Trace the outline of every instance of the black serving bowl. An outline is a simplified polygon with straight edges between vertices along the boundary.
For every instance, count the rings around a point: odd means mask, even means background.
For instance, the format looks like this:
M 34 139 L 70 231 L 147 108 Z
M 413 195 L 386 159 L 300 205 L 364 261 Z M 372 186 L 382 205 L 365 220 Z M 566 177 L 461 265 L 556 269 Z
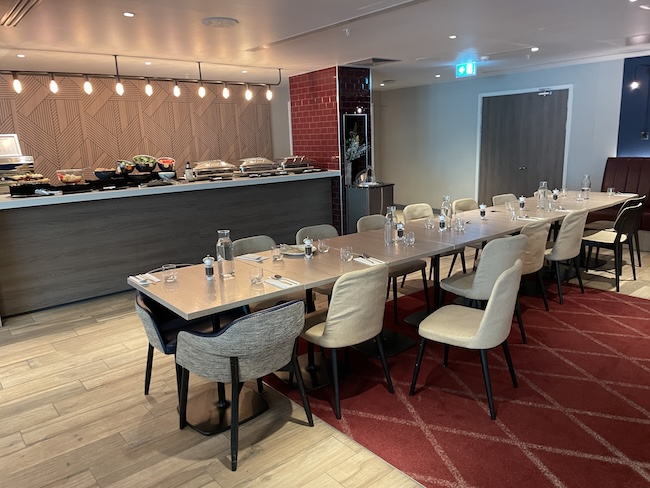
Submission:
M 131 181 L 138 183 L 145 183 L 149 181 L 155 177 L 151 174 L 149 173 L 132 173 L 128 175 L 128 179 Z
M 105 169 L 101 170 L 95 170 L 94 173 L 97 178 L 101 180 L 108 180 L 114 178 L 116 175 L 116 170 L 112 170 Z
M 156 168 L 157 163 L 158 162 L 155 161 L 151 162 L 135 162 L 135 166 L 138 171 L 142 173 L 146 172 L 150 173 L 151 172 Z

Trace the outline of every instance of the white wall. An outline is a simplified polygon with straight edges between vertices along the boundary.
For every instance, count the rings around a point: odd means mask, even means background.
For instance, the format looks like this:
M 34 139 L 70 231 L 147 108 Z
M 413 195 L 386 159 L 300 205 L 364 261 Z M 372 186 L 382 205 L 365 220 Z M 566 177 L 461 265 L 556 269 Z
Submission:
M 476 197 L 476 171 L 478 146 L 479 94 L 528 89 L 535 90 L 551 86 L 572 85 L 573 100 L 570 112 L 569 140 L 566 183 L 569 188 L 577 188 L 586 172 L 591 174 L 593 187 L 599 190 L 606 158 L 616 154 L 623 68 L 623 59 L 513 74 L 450 82 L 433 85 L 373 93 L 375 116 L 374 124 L 375 164 L 378 180 L 395 183 L 395 202 L 399 204 L 426 202 L 438 209 L 443 194 L 449 194 L 453 198 Z
M 273 97 L 270 103 L 271 125 L 271 134 L 273 153 L 273 158 L 281 158 L 291 155 L 290 148 L 289 114 L 288 110 L 289 96 L 289 87 L 278 86 L 273 88 Z

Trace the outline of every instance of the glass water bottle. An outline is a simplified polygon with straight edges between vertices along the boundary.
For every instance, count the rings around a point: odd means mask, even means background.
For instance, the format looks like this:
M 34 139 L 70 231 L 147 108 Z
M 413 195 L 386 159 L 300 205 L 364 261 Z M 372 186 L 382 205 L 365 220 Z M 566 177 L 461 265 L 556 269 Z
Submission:
M 546 210 L 547 206 L 548 198 L 548 188 L 547 181 L 540 181 L 538 190 L 537 191 L 537 208 L 541 210 Z
M 589 174 L 585 174 L 584 178 L 583 178 L 581 187 L 581 191 L 585 200 L 590 198 L 591 183 L 590 176 Z
M 387 209 L 384 238 L 387 245 L 394 244 L 396 240 L 397 236 L 397 221 L 395 213 L 396 207 L 394 206 L 388 206 Z
M 443 219 L 447 223 L 451 223 L 452 209 L 451 201 L 449 195 L 444 195 L 440 210 L 441 214 L 445 218 Z
M 216 247 L 216 252 L 218 269 L 218 273 L 221 278 L 234 276 L 235 271 L 234 260 L 234 253 L 233 244 L 230 238 L 230 230 L 218 230 L 218 234 L 219 238 Z

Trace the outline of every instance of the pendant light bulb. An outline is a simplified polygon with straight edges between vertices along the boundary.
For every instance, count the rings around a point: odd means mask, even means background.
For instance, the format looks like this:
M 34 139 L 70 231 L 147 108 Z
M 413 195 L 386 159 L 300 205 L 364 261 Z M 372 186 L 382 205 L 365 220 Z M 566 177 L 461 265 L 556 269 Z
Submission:
M 269 101 L 271 101 L 273 97 L 273 94 L 271 90 L 270 86 L 267 85 L 266 98 Z
M 202 83 L 198 90 L 198 94 L 200 98 L 204 98 L 206 95 L 206 90 Z
M 125 91 L 124 86 L 121 82 L 119 78 L 118 77 L 117 82 L 115 88 L 116 93 L 120 96 L 122 96 L 123 95 Z
M 149 79 L 146 79 L 147 83 L 145 87 L 145 94 L 150 97 L 153 93 L 153 88 L 151 84 Z
M 58 86 L 57 82 L 56 82 L 53 74 L 50 75 L 51 78 L 49 86 L 51 92 L 55 94 L 57 93 L 59 89 Z
M 181 94 L 181 90 L 179 86 L 177 81 L 175 81 L 175 84 L 173 89 L 173 93 L 175 97 L 179 97 Z
M 230 96 L 230 91 L 227 85 L 225 83 L 223 88 L 222 95 L 224 99 L 228 99 Z
M 17 73 L 13 73 L 13 86 L 14 90 L 17 94 L 21 93 L 22 89 L 22 85 L 18 77 Z
M 251 100 L 253 96 L 252 92 L 249 87 L 250 86 L 246 85 L 245 98 L 245 99 L 249 101 Z
M 89 80 L 88 76 L 84 76 L 84 83 L 83 88 L 85 93 L 89 95 L 91 94 L 93 89 L 92 86 L 91 82 Z
M 639 88 L 640 84 L 637 80 L 635 80 L 630 84 L 630 88 L 633 90 Z
M 197 62 L 198 65 L 199 79 L 200 86 L 198 90 L 198 94 L 200 98 L 204 98 L 206 94 L 206 90 L 204 86 L 203 85 L 202 75 L 201 64 L 200 62 Z

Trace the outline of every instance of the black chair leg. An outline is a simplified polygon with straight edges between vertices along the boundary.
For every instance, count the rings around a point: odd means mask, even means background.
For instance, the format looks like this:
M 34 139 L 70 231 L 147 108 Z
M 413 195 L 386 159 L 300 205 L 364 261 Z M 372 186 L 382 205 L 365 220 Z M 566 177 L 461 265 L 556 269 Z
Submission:
M 639 267 L 642 267 L 641 260 L 640 248 L 639 243 L 639 239 L 638 230 L 634 232 L 634 239 L 636 248 L 637 256 L 637 262 Z
M 561 304 L 563 304 L 563 299 L 561 283 L 560 269 L 559 265 L 559 261 L 555 261 L 554 264 L 557 285 L 560 305 Z
M 616 291 L 619 292 L 620 290 L 620 276 L 622 272 L 622 246 L 619 241 L 619 243 L 615 244 L 614 249 L 615 273 L 615 277 Z
M 428 289 L 428 285 L 426 275 L 426 270 L 424 267 L 421 271 L 422 275 L 423 285 L 423 289 L 425 297 L 427 314 L 431 312 L 430 299 Z
M 292 370 L 290 374 L 295 374 L 297 384 L 301 397 L 308 422 L 309 426 L 314 426 L 313 418 L 308 397 L 307 396 L 302 375 L 300 369 L 297 357 L 294 348 L 294 352 L 292 356 L 291 365 Z
M 524 328 L 523 319 L 521 313 L 521 311 L 519 299 L 518 295 L 516 300 L 515 307 L 515 313 L 518 323 L 522 340 L 522 341 L 525 345 L 527 343 L 526 336 Z
M 237 466 L 239 414 L 239 393 L 242 386 L 239 381 L 239 373 L 238 358 L 234 357 L 230 358 L 232 386 L 231 400 L 231 470 L 236 472 Z
M 148 396 L 150 386 L 152 369 L 154 350 L 153 346 L 150 343 L 148 346 L 147 360 L 146 365 L 145 375 L 144 394 Z
M 628 236 L 627 242 L 631 260 L 631 264 L 632 268 L 633 276 L 634 281 L 636 281 L 636 275 L 635 264 L 634 251 L 633 236 Z
M 581 291 L 582 294 L 586 293 L 585 292 L 585 291 L 582 279 L 581 274 L 579 263 L 579 259 L 578 256 L 577 256 L 572 259 L 574 266 Z
M 179 392 L 179 428 L 184 429 L 187 425 L 187 404 L 189 381 L 189 370 L 181 367 L 181 386 Z
M 479 254 L 479 250 L 480 249 L 476 248 L 475 253 L 473 267 L 473 271 L 477 271 L 476 270 Z M 486 243 L 484 241 L 483 243 L 483 247 L 484 247 Z
M 263 391 L 263 383 L 261 378 L 257 378 L 257 383 L 258 393 L 262 393 Z
M 448 277 L 450 277 L 452 274 L 453 270 L 458 254 L 459 253 L 455 253 L 453 256 L 451 265 L 450 266 L 448 273 Z
M 588 272 L 589 270 L 589 264 L 591 259 L 592 249 L 593 251 L 593 246 L 589 245 L 588 248 L 587 257 L 586 257 L 584 265 L 585 265 L 585 271 Z M 598 253 L 598 248 L 597 251 Z
M 506 360 L 511 377 L 514 388 L 518 388 L 518 384 L 515 373 L 508 346 L 507 341 L 502 342 L 502 347 Z
M 383 344 L 383 338 L 381 333 L 374 338 L 374 342 L 375 341 L 386 378 L 389 392 L 394 394 L 394 389 L 388 365 L 384 351 Z
M 450 346 L 448 344 L 444 344 L 443 364 L 444 367 L 446 368 L 448 365 L 448 359 Z
M 335 399 L 335 415 L 337 419 L 341 419 L 340 395 L 339 386 L 338 368 L 337 359 L 337 351 L 335 348 L 331 350 L 331 357 L 332 365 L 333 379 Z
M 393 295 L 393 313 L 394 323 L 396 324 L 398 323 L 398 319 L 397 298 L 397 277 L 393 277 L 392 279 Z
M 409 392 L 409 396 L 413 396 L 415 392 L 415 388 L 421 365 L 426 345 L 426 338 L 421 338 L 419 347 L 416 359 L 416 362 Z
M 467 273 L 466 262 L 464 252 L 464 247 L 462 252 L 460 252 L 462 271 L 463 269 L 463 274 L 465 274 Z
M 490 418 L 495 421 L 496 415 L 492 395 L 491 384 L 489 372 L 488 368 L 487 355 L 487 351 L 481 348 L 480 355 L 484 380 L 490 413 Z
M 545 308 L 546 311 L 549 311 L 549 307 L 547 299 L 545 292 L 545 289 L 542 276 L 541 270 L 542 269 L 538 270 L 536 274 L 537 282 L 543 301 Z

